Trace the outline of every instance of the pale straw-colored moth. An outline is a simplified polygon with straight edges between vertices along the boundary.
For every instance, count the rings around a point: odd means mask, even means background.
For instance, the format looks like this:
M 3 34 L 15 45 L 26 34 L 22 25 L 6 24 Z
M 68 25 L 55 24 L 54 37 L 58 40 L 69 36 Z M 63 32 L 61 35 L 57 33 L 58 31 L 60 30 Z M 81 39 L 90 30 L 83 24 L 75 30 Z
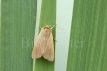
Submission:
M 49 61 L 53 61 L 54 59 L 54 45 L 52 32 L 52 28 L 56 26 L 50 27 L 47 25 L 45 27 L 41 28 L 41 30 L 38 36 L 34 45 L 34 47 L 32 51 L 32 58 L 34 59 L 39 58 L 43 56 L 43 58 L 47 59 Z

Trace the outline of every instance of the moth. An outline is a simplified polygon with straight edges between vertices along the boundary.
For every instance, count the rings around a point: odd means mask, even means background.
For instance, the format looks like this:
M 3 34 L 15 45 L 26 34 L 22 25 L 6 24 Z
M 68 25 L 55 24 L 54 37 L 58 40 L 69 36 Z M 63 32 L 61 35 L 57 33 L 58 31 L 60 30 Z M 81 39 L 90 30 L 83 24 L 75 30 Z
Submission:
M 53 61 L 54 59 L 54 44 L 53 40 L 52 29 L 54 27 L 50 28 L 47 24 L 45 27 L 41 28 L 41 30 L 38 36 L 34 45 L 34 47 L 32 51 L 32 58 L 34 59 L 39 58 L 43 56 L 43 58 L 47 59 L 49 61 Z

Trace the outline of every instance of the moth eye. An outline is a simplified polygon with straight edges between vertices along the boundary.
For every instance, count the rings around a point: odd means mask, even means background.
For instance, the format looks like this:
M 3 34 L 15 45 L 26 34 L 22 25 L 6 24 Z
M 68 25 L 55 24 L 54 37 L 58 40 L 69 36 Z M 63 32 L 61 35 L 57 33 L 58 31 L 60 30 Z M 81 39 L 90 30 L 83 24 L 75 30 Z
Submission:
M 48 27 L 47 29 L 49 29 Z

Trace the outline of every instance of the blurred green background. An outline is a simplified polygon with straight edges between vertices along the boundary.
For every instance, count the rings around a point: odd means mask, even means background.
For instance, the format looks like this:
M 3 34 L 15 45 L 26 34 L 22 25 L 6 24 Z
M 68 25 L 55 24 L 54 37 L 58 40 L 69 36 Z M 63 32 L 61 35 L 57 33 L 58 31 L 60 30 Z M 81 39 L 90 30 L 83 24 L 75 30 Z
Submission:
M 57 29 L 53 31 L 55 37 L 57 38 L 55 44 L 58 44 L 55 48 L 55 61 L 51 63 L 47 61 L 42 58 L 38 59 L 33 66 L 33 60 L 31 57 L 31 54 L 33 46 L 35 34 L 36 30 L 35 31 L 36 23 L 36 19 L 32 16 L 36 16 L 37 10 L 37 1 L 35 0 L 2 0 L 0 4 L 0 13 L 1 11 L 0 20 L 0 43 L 1 41 L 0 50 L 0 71 L 33 71 L 33 67 L 36 67 L 34 69 L 34 70 L 45 71 L 107 71 L 107 43 L 106 45 L 107 39 L 107 1 L 105 0 L 74 0 L 74 5 L 70 6 L 66 3 L 67 1 L 65 0 L 65 2 L 61 0 L 57 0 L 49 1 L 51 0 L 43 1 L 42 4 L 40 19 L 44 21 L 49 24 L 56 24 L 50 19 L 54 19 L 54 22 L 56 21 L 58 26 L 59 27 L 66 30 Z M 43 27 L 43 23 L 40 22 L 40 27 Z M 68 21 L 70 22 L 66 22 L 71 17 L 72 19 Z M 70 15 L 67 15 L 69 11 Z M 71 0 L 70 1 L 69 3 L 71 3 Z

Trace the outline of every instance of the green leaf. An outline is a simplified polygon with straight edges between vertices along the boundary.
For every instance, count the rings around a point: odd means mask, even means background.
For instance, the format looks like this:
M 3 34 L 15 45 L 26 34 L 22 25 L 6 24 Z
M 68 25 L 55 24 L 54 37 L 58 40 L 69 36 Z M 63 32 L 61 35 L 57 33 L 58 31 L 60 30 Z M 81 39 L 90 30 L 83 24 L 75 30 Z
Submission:
M 2 32 L 1 27 L 1 0 L 0 1 L 0 49 L 1 47 L 1 32 L 2 34 L 1 30 Z M 0 53 L 0 58 L 2 58 L 1 55 Z M 0 67 L 1 70 L 1 66 Z M 0 64 L 1 65 L 1 62 Z
M 36 16 L 36 2 L 37 4 L 36 0 L 2 0 L 1 7 L 2 5 L 1 21 L 2 19 L 2 27 L 1 25 L 2 31 L 1 30 L 2 34 L 2 40 L 1 38 L 2 46 L 0 48 L 0 71 L 32 71 L 32 65 L 33 61 L 31 57 L 31 53 L 33 45 L 35 25 L 35 20 L 36 22 L 35 18 L 32 17 L 35 16 Z
M 43 26 L 50 25 L 55 25 L 56 23 L 56 0 L 46 0 L 48 1 L 42 0 L 42 4 L 41 11 L 40 19 L 43 21 L 40 21 L 40 23 L 39 27 L 45 27 Z M 54 62 L 47 61 L 47 60 L 43 58 L 38 58 L 40 59 L 36 59 L 35 66 L 34 67 L 34 71 L 54 71 Z M 53 37 L 55 37 L 55 28 L 53 28 Z M 43 23 L 44 21 L 45 23 Z M 46 23 L 46 25 L 44 24 Z
M 68 62 L 67 67 L 67 71 L 107 71 L 107 43 L 106 45 L 107 39 L 107 1 L 105 0 L 75 0 L 74 5 L 73 17 L 71 33 L 70 44 L 69 49 Z

